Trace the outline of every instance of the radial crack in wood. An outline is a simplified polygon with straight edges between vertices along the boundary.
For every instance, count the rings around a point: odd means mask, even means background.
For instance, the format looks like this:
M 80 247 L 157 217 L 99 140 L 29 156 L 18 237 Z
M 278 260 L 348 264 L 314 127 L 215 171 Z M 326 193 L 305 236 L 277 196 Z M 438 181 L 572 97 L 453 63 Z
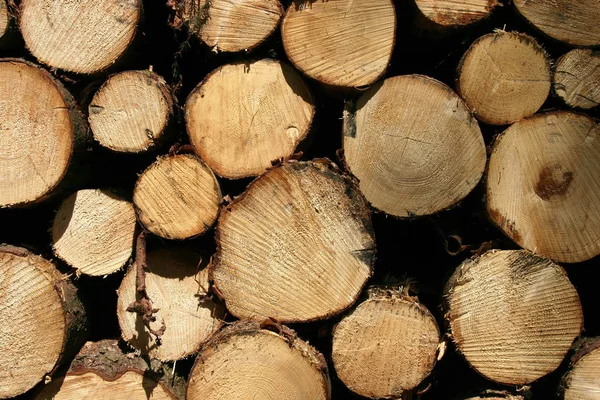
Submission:
M 553 86 L 555 93 L 569 106 L 585 109 L 589 109 L 600 105 L 600 52 L 587 49 L 576 49 L 570 51 L 559 58 L 555 67 Z
M 583 338 L 577 341 L 574 346 L 575 351 L 572 357 L 568 372 L 563 378 L 562 386 L 564 400 L 598 400 L 600 392 L 600 337 L 594 337 L 592 338 Z
M 488 17 L 499 3 L 497 0 L 415 0 L 417 6 L 424 16 L 437 24 L 444 26 L 462 26 L 474 23 Z
M 59 366 L 76 353 L 85 340 L 87 331 L 87 325 L 84 308 L 77 295 L 77 290 L 70 280 L 61 274 L 52 263 L 23 249 L 7 245 L 0 245 L 0 346 L 2 353 L 0 360 L 0 399 L 6 399 L 25 393 L 54 372 Z
M 332 358 L 338 377 L 353 391 L 363 396 L 375 399 L 393 399 L 402 398 L 419 385 L 433 371 L 440 342 L 440 332 L 434 317 L 426 308 L 418 303 L 416 299 L 405 296 L 396 290 L 373 289 L 370 293 L 369 299 L 359 305 L 334 328 L 333 335 Z
M 272 165 L 273 160 L 288 159 L 293 155 L 297 146 L 307 135 L 312 122 L 315 110 L 311 93 L 300 76 L 292 67 L 274 60 L 264 59 L 263 60 L 225 65 L 212 72 L 195 88 L 186 101 L 185 110 L 186 127 L 192 144 L 198 154 L 216 174 L 229 179 L 235 179 L 259 175 Z
M 390 61 L 395 41 L 396 17 L 394 5 L 391 0 L 366 0 L 362 1 L 344 0 L 317 1 L 311 0 L 295 0 L 288 8 L 282 22 L 282 36 L 284 48 L 291 62 L 301 71 L 310 77 L 328 85 L 355 88 L 372 84 L 383 75 Z
M 515 32 L 496 31 L 495 33 L 482 36 L 474 42 L 464 55 L 458 66 L 456 86 L 458 94 L 463 98 L 476 117 L 483 122 L 495 125 L 505 125 L 520 120 L 533 114 L 539 110 L 549 95 L 551 84 L 551 70 L 547 54 L 535 40 L 527 35 Z
M 297 337 L 294 331 L 286 327 L 275 324 L 264 330 L 258 322 L 239 321 L 232 324 L 214 336 L 200 351 L 190 375 L 186 400 L 226 400 L 249 399 L 278 400 L 327 400 L 331 398 L 331 391 L 326 360 L 317 350 Z
M 432 214 L 452 206 L 461 200 L 476 186 L 484 172 L 486 161 L 485 144 L 477 121 L 473 119 L 464 103 L 449 87 L 434 79 L 419 75 L 407 75 L 390 78 L 374 86 L 361 95 L 356 102 L 348 101 L 344 111 L 343 146 L 345 162 L 350 171 L 359 179 L 360 189 L 372 206 L 394 216 L 408 217 Z
M 375 256 L 375 244 L 368 206 L 354 182 L 338 174 L 328 159 L 309 162 L 288 162 L 271 169 L 253 182 L 242 195 L 222 211 L 217 228 L 217 252 L 213 262 L 211 273 L 215 286 L 225 300 L 228 310 L 237 317 L 258 320 L 270 318 L 283 322 L 303 322 L 330 317 L 344 310 L 356 301 L 366 280 L 370 277 Z
M 490 251 L 480 257 L 464 261 L 452 275 L 445 289 L 445 317 L 449 324 L 451 337 L 457 348 L 476 371 L 487 378 L 503 384 L 524 385 L 532 382 L 555 370 L 562 361 L 575 339 L 583 330 L 583 313 L 578 295 L 563 269 L 549 260 L 522 250 Z
M 122 268 L 131 255 L 133 250 L 136 221 L 135 211 L 133 205 L 108 190 L 86 189 L 75 192 L 63 201 L 55 217 L 52 227 L 53 250 L 56 255 L 81 273 L 96 276 L 104 276 L 115 272 Z
M 560 262 L 581 262 L 600 254 L 600 144 L 600 124 L 589 116 L 563 111 L 537 115 L 514 124 L 498 137 L 492 150 L 487 175 L 487 210 L 492 221 L 520 246 Z

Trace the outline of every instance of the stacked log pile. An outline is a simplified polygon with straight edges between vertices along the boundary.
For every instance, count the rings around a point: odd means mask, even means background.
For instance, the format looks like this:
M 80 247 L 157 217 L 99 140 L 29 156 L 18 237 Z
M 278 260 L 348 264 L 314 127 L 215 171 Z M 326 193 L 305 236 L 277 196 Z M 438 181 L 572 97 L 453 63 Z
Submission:
M 600 306 L 595 279 L 600 268 L 600 3 L 595 0 L 327 0 L 0 0 L 0 399 L 337 399 L 600 399 Z

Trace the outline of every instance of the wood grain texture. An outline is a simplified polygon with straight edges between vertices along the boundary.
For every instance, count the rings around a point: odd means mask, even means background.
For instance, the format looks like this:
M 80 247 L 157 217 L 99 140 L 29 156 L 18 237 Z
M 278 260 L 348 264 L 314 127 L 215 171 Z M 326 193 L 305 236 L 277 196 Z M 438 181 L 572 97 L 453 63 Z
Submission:
M 132 254 L 136 221 L 136 215 L 133 205 L 120 197 L 107 190 L 91 189 L 85 189 L 75 192 L 63 201 L 55 217 L 52 227 L 52 238 L 54 254 L 59 257 L 81 273 L 94 276 L 104 276 L 115 272 L 122 268 Z
M 170 248 L 148 252 L 146 276 L 146 289 L 154 308 L 158 309 L 155 322 L 151 324 L 153 329 L 159 330 L 164 322 L 166 329 L 162 336 L 160 346 L 154 341 L 138 315 L 125 310 L 136 300 L 136 270 L 134 264 L 127 272 L 118 290 L 117 314 L 123 337 L 130 345 L 153 357 L 164 361 L 181 359 L 196 352 L 199 348 L 220 326 L 225 313 L 224 307 L 206 298 L 209 286 L 207 269 L 198 270 L 202 261 L 200 255 L 190 250 Z
M 600 11 L 600 3 L 596 0 L 513 0 L 514 6 L 530 23 L 547 35 L 555 39 L 571 45 L 580 46 L 593 46 L 600 45 Z
M 202 234 L 208 230 L 215 222 L 219 213 L 222 196 L 218 181 L 210 169 L 199 157 L 189 154 L 161 157 L 140 175 L 134 189 L 133 200 L 140 222 L 151 232 L 161 237 L 169 239 L 185 239 Z
M 481 20 L 489 16 L 495 8 L 499 4 L 497 0 L 415 0 L 417 6 L 423 15 L 430 20 L 442 26 L 462 26 L 471 24 Z
M 487 378 L 503 384 L 522 385 L 530 383 L 555 370 L 562 361 L 573 342 L 583 329 L 583 314 L 578 294 L 562 268 L 548 260 L 522 250 L 490 251 L 478 258 L 466 260 L 457 269 L 446 286 L 445 307 L 445 316 L 449 324 L 452 339 L 458 349 L 475 370 Z
M 185 110 L 186 127 L 191 141 L 200 157 L 220 176 L 233 179 L 259 175 L 272 165 L 272 161 L 290 158 L 299 144 L 307 135 L 315 112 L 312 96 L 300 76 L 292 67 L 274 60 L 264 59 L 263 60 L 225 65 L 212 72 L 195 88 L 186 101 Z
M 373 291 L 368 299 L 357 307 L 336 326 L 333 332 L 332 358 L 337 375 L 351 390 L 363 396 L 375 399 L 393 399 L 400 398 L 419 385 L 433 370 L 440 342 L 440 333 L 435 319 L 431 313 L 414 299 L 402 295 L 396 291 Z
M 346 87 L 360 87 L 372 84 L 382 76 L 387 68 L 395 42 L 396 18 L 394 6 L 390 0 L 365 0 L 356 2 L 351 0 L 308 1 L 296 0 L 289 6 L 283 19 L 281 29 L 284 48 L 291 62 L 301 71 L 310 77 L 328 85 Z
M 487 177 L 487 208 L 490 218 L 513 240 L 522 247 L 561 262 L 580 262 L 600 254 L 600 158 L 600 126 L 597 121 L 585 115 L 564 111 L 536 115 L 512 125 L 496 140 L 490 159 Z
M 148 70 L 140 71 L 125 71 L 111 76 L 99 89 L 94 96 L 89 106 L 89 122 L 95 140 L 103 146 L 115 151 L 136 153 L 145 151 L 161 142 L 170 119 L 173 114 L 173 100 L 168 86 L 162 77 Z
M 337 173 L 328 161 L 285 163 L 268 171 L 252 183 L 243 194 L 222 211 L 217 227 L 217 249 L 211 272 L 214 284 L 225 299 L 228 310 L 237 317 L 262 321 L 270 317 L 282 322 L 301 322 L 327 318 L 342 311 L 354 303 L 366 281 L 370 276 L 375 254 L 375 244 L 368 205 L 353 182 Z
M 347 102 L 344 114 L 344 129 L 343 146 L 345 162 L 350 171 L 359 179 L 360 189 L 372 206 L 391 215 L 402 217 L 433 214 L 455 204 L 462 199 L 476 186 L 484 172 L 486 157 L 485 145 L 477 121 L 472 117 L 463 101 L 446 85 L 431 78 L 419 75 L 408 75 L 389 78 L 374 86 L 361 95 L 356 102 Z
M 476 117 L 483 122 L 495 125 L 506 125 L 527 117 L 538 111 L 548 97 L 551 85 L 551 70 L 547 55 L 541 46 L 531 37 L 522 33 L 498 31 L 481 37 L 475 41 L 467 51 L 459 64 L 456 85 L 458 94 L 463 98 Z
M 577 342 L 583 342 L 581 348 L 576 348 L 569 371 L 565 376 L 563 380 L 564 384 L 564 400 L 596 400 L 600 399 L 600 336 L 593 338 L 585 338 Z M 578 347 L 577 344 L 573 347 Z
M 600 105 L 600 52 L 587 49 L 574 49 L 560 57 L 556 63 L 553 82 L 553 87 L 555 92 L 567 105 L 578 108 L 589 109 Z
M 331 398 L 331 391 L 326 361 L 317 350 L 297 337 L 294 331 L 286 327 L 277 325 L 271 327 L 276 331 L 263 329 L 259 323 L 241 321 L 235 322 L 213 337 L 200 351 L 190 375 L 186 400 L 226 400 L 249 399 L 276 400 L 327 400 Z
M 9 16 L 7 5 L 5 0 L 0 0 L 0 38 L 2 38 L 6 32 L 10 21 Z
M 22 35 L 28 49 L 40 62 L 54 68 L 77 73 L 89 74 L 101 71 L 113 64 L 128 47 L 135 34 L 142 10 L 141 0 L 108 0 L 104 1 L 88 0 L 75 1 L 65 0 L 22 0 L 19 21 Z
M 0 244 L 0 323 L 0 345 L 2 352 L 0 359 L 0 400 L 19 395 L 29 390 L 54 372 L 62 363 L 76 352 L 85 340 L 87 328 L 83 306 L 72 283 L 58 271 L 52 263 L 23 249 Z

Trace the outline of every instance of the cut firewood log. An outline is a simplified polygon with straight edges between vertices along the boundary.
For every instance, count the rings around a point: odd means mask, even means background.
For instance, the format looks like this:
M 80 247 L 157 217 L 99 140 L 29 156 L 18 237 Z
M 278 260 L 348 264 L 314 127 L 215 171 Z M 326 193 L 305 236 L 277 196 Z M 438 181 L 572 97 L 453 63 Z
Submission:
M 190 250 L 171 248 L 148 252 L 145 278 L 147 294 L 152 301 L 152 306 L 158 310 L 155 315 L 156 321 L 151 323 L 152 330 L 159 331 L 163 322 L 166 329 L 160 339 L 160 344 L 152 341 L 150 333 L 141 320 L 140 316 L 126 310 L 136 299 L 136 265 L 132 266 L 126 274 L 118 290 L 117 314 L 123 337 L 131 346 L 161 360 L 176 360 L 193 354 L 221 326 L 225 308 L 208 297 L 209 282 L 207 269 L 198 270 L 202 261 L 200 255 Z
M 43 0 L 22 0 L 20 12 L 20 29 L 27 48 L 40 62 L 54 68 L 77 73 L 88 74 L 99 72 L 112 65 L 128 47 L 136 32 L 142 9 L 141 0 L 107 0 L 103 1 L 89 0 L 72 1 L 66 0 L 54 0 L 50 2 Z
M 216 221 L 219 211 L 222 198 L 219 184 L 209 167 L 197 155 L 187 154 L 161 157 L 141 174 L 135 186 L 133 196 L 133 202 L 136 208 L 140 222 L 151 232 L 161 237 L 169 239 L 185 239 L 205 233 Z
M 215 173 L 225 178 L 235 179 L 259 175 L 272 165 L 273 161 L 291 157 L 299 143 L 307 136 L 315 111 L 311 94 L 299 74 L 291 67 L 274 60 L 265 59 L 249 63 L 243 62 L 223 66 L 212 72 L 194 90 L 188 97 L 185 107 L 185 119 L 190 140 L 199 155 Z
M 173 101 L 170 89 L 162 77 L 147 69 L 140 71 L 126 71 L 111 76 L 100 88 L 94 96 L 89 106 L 89 122 L 95 140 L 103 146 L 115 151 L 137 153 L 145 151 L 157 145 L 164 139 L 168 123 L 173 113 Z
M 587 49 L 576 49 L 570 51 L 559 58 L 556 64 L 553 83 L 553 87 L 556 94 L 569 106 L 585 109 L 589 109 L 600 104 L 600 52 Z
M 77 290 L 70 280 L 61 274 L 52 263 L 21 248 L 8 245 L 0 245 L 0 346 L 2 353 L 0 360 L 0 399 L 7 399 L 21 394 L 29 390 L 55 372 L 57 368 L 75 354 L 86 340 L 87 324 L 84 308 L 77 295 Z
M 282 22 L 282 36 L 284 48 L 291 62 L 301 71 L 308 76 L 330 86 L 357 88 L 372 84 L 383 75 L 390 61 L 395 41 L 396 17 L 393 3 L 389 0 L 368 0 L 357 2 L 349 0 L 310 1 L 296 0 L 289 6 Z
M 283 9 L 279 0 L 247 0 L 234 2 L 227 0 L 169 0 L 168 4 L 176 11 L 172 25 L 176 28 L 186 27 L 189 32 L 197 36 L 215 52 L 228 52 L 249 51 L 261 44 L 276 30 L 283 13 Z
M 55 378 L 34 396 L 35 400 L 111 399 L 118 400 L 184 400 L 186 381 L 175 372 L 172 367 L 155 359 L 142 358 L 131 353 L 127 353 L 122 350 L 123 344 L 113 340 L 104 340 L 97 342 L 88 342 L 77 355 L 64 375 Z
M 487 179 L 487 210 L 492 221 L 520 246 L 560 262 L 581 262 L 600 254 L 600 180 L 596 177 L 600 176 L 600 124 L 589 116 L 563 111 L 537 115 L 514 124 L 498 137 L 490 158 Z
M 0 0 L 0 39 L 2 39 L 8 28 L 10 20 L 10 18 L 5 0 Z
M 463 399 L 468 400 L 526 400 L 525 396 L 520 395 L 516 395 L 508 392 L 502 391 L 492 390 L 488 390 L 478 396 L 465 398 Z
M 133 205 L 127 201 L 107 190 L 91 189 L 86 189 L 75 192 L 63 201 L 55 217 L 51 230 L 54 254 L 81 273 L 94 276 L 104 276 L 115 272 L 122 268 L 131 255 L 133 248 L 136 223 L 136 215 Z
M 527 35 L 515 32 L 497 31 L 477 39 L 466 52 L 458 66 L 456 86 L 458 94 L 463 98 L 476 117 L 483 122 L 494 125 L 506 125 L 527 117 L 538 111 L 548 97 L 551 86 L 551 69 L 546 52 L 534 39 Z
M 595 337 L 591 338 L 583 338 L 577 341 L 574 347 L 574 352 L 570 361 L 569 370 L 563 378 L 562 385 L 563 396 L 564 400 L 598 400 L 600 397 L 600 337 Z
M 419 75 L 407 75 L 389 78 L 363 93 L 356 101 L 348 101 L 344 112 L 343 147 L 345 161 L 349 170 L 360 180 L 360 189 L 372 206 L 394 216 L 408 217 L 432 214 L 452 206 L 461 200 L 476 186 L 484 172 L 486 161 L 486 151 L 484 141 L 477 121 L 472 117 L 463 101 L 449 87 L 434 79 Z
M 428 19 L 441 26 L 454 27 L 469 25 L 488 17 L 499 3 L 497 0 L 415 0 L 417 6 L 421 13 Z
M 2 102 L 0 109 L 0 124 L 2 132 L 0 136 L 0 207 L 11 207 L 28 205 L 41 202 L 54 193 L 66 174 L 75 152 L 82 147 L 87 138 L 87 126 L 73 98 L 51 74 L 34 64 L 19 59 L 0 59 L 0 98 Z
M 467 260 L 458 267 L 445 288 L 445 316 L 450 328 L 450 335 L 458 350 L 476 371 L 485 377 L 500 383 L 514 385 L 526 385 L 555 370 L 563 360 L 574 340 L 581 333 L 583 326 L 583 312 L 577 292 L 560 266 L 523 250 L 508 250 L 504 251 L 490 251 L 477 258 Z
M 331 317 L 352 305 L 357 299 L 366 280 L 370 277 L 375 257 L 375 243 L 368 205 L 353 181 L 340 175 L 328 160 L 316 160 L 308 162 L 288 162 L 271 169 L 257 179 L 221 213 L 217 227 L 217 252 L 212 264 L 211 275 L 218 293 L 225 299 L 228 310 L 237 317 L 262 321 L 268 317 L 283 322 L 303 322 Z
M 200 351 L 190 374 L 186 400 L 202 400 L 206 399 L 221 400 L 253 399 L 274 400 L 330 400 L 331 392 L 327 364 L 324 358 L 316 349 L 297 337 L 293 330 L 271 321 L 261 324 L 257 322 L 240 321 L 234 323 L 215 335 Z
M 332 358 L 337 375 L 349 389 L 363 396 L 375 399 L 384 398 L 403 398 L 419 385 L 433 370 L 440 345 L 440 331 L 432 314 L 414 298 L 405 295 L 396 289 L 372 288 L 369 292 L 369 298 L 358 306 L 336 326 L 333 332 L 333 341 Z
M 600 45 L 600 11 L 600 3 L 596 0 L 514 0 L 513 2 L 517 10 L 532 24 L 538 29 L 552 38 L 574 46 L 595 46 Z

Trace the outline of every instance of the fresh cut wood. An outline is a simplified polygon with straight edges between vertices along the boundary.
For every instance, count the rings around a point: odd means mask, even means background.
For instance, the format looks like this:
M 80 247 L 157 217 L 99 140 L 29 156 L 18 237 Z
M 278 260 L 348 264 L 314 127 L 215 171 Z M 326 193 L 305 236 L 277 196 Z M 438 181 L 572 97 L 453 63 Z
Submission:
M 484 172 L 486 161 L 485 145 L 478 123 L 471 115 L 464 102 L 447 86 L 435 79 L 420 75 L 406 75 L 389 78 L 366 91 L 355 101 L 347 101 L 344 112 L 343 139 L 344 160 L 348 168 L 359 180 L 360 189 L 372 206 L 391 215 L 402 217 L 408 217 L 432 214 L 452 206 L 461 200 L 476 186 Z
M 81 74 L 90 74 L 102 71 L 112 65 L 128 47 L 135 35 L 142 11 L 142 0 L 81 0 L 76 2 L 68 0 L 21 0 L 19 23 L 22 35 L 28 50 L 42 63 L 54 68 Z
M 578 340 L 573 347 L 573 354 L 571 358 L 568 371 L 563 378 L 562 384 L 563 400 L 598 400 L 600 397 L 600 337 L 586 337 Z
M 589 109 L 600 105 L 600 52 L 589 49 L 574 49 L 560 57 L 556 63 L 553 82 L 554 91 L 568 106 L 585 109 Z
M 199 352 L 190 375 L 186 400 L 227 400 L 248 399 L 277 400 L 327 400 L 331 398 L 331 390 L 326 360 L 317 350 L 299 338 L 293 330 L 273 322 L 261 324 L 257 322 L 239 321 L 233 323 L 214 336 Z
M 85 341 L 87 333 L 87 324 L 84 307 L 77 295 L 77 290 L 70 280 L 61 274 L 51 262 L 23 248 L 2 244 L 0 250 L 0 346 L 2 353 L 0 360 L 0 399 L 8 399 L 26 392 L 42 381 L 49 378 L 60 366 L 76 353 Z
M 30 205 L 41 202 L 56 192 L 73 160 L 74 153 L 87 141 L 87 126 L 72 97 L 57 79 L 45 70 L 32 63 L 18 59 L 6 59 L 0 59 L 0 98 L 2 102 L 0 109 L 1 132 L 0 141 L 0 208 Z
M 349 307 L 358 297 L 366 280 L 370 277 L 375 256 L 375 243 L 368 205 L 353 181 L 341 175 L 329 160 L 315 160 L 304 162 L 287 162 L 271 169 L 251 183 L 246 190 L 221 212 L 216 232 L 217 250 L 211 269 L 214 286 L 226 302 L 227 309 L 236 317 L 261 321 L 269 317 L 282 322 L 303 322 L 331 317 Z
M 440 331 L 432 314 L 414 298 L 406 295 L 397 289 L 370 288 L 368 299 L 360 304 L 336 326 L 333 332 L 332 358 L 337 375 L 349 389 L 363 396 L 375 399 L 381 398 L 388 399 L 404 398 L 414 389 L 432 372 L 440 347 Z
M 454 27 L 469 25 L 488 17 L 499 3 L 497 0 L 415 0 L 416 5 L 422 14 L 428 19 L 441 26 Z
M 560 262 L 581 262 L 600 254 L 600 159 L 600 126 L 597 121 L 586 115 L 563 111 L 540 114 L 514 124 L 498 137 L 492 150 L 488 167 L 486 200 L 488 213 L 492 221 L 520 246 Z
M 508 385 L 526 385 L 552 372 L 559 366 L 575 339 L 583 330 L 583 312 L 579 297 L 564 270 L 549 260 L 522 250 L 491 250 L 479 257 L 467 260 L 459 266 L 446 285 L 444 301 L 445 317 L 449 325 L 451 337 L 457 349 L 475 370 L 488 379 Z

